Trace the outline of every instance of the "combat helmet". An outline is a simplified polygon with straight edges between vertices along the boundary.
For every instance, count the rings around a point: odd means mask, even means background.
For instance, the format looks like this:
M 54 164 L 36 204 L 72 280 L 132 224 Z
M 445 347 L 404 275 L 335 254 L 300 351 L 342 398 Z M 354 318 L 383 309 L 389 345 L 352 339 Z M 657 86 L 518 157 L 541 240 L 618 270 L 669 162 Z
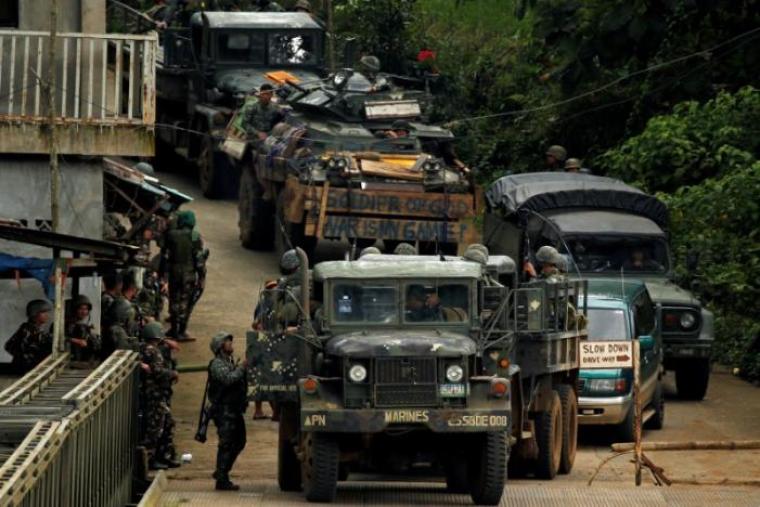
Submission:
M 577 158 L 570 158 L 565 162 L 564 169 L 567 171 L 572 170 L 576 170 L 576 171 L 581 169 L 581 161 Z
M 381 67 L 379 59 L 373 55 L 365 55 L 361 57 L 359 64 L 359 69 L 362 71 L 372 73 L 376 73 L 380 71 Z
M 402 242 L 397 245 L 394 249 L 393 254 L 396 255 L 417 255 L 417 251 L 416 251 L 415 247 L 408 243 Z
M 52 311 L 53 307 L 51 303 L 46 300 L 40 299 L 36 299 L 29 302 L 26 307 L 26 314 L 28 318 L 34 318 L 39 314 L 44 312 L 48 312 Z
M 367 255 L 377 254 L 381 254 L 382 253 L 377 247 L 373 246 L 369 246 L 364 248 L 360 251 L 359 258 L 361 258 Z
M 566 161 L 567 154 L 567 150 L 563 146 L 557 145 L 552 145 L 547 149 L 546 154 L 547 156 L 551 156 L 560 162 Z
M 299 0 L 295 3 L 294 10 L 297 10 L 295 11 L 302 10 L 311 13 L 312 11 L 311 5 L 309 1 L 307 0 Z
M 561 269 L 565 267 L 565 259 L 557 250 L 557 249 L 551 246 L 546 245 L 541 247 L 540 247 L 536 253 L 536 258 L 540 263 L 545 264 L 552 264 Z
M 196 218 L 194 212 L 189 210 L 184 210 L 177 213 L 177 228 L 183 228 L 183 227 L 191 229 L 195 227 L 196 223 Z
M 214 355 L 218 355 L 220 352 L 225 341 L 233 339 L 233 335 L 229 333 L 222 331 L 213 337 L 210 343 L 210 349 Z
M 152 165 L 146 162 L 140 162 L 136 164 L 135 163 L 134 169 L 147 175 L 152 175 L 156 172 L 155 171 Z
M 80 294 L 73 298 L 70 304 L 72 309 L 77 310 L 81 305 L 86 305 L 91 312 L 93 306 L 90 299 L 86 295 Z
M 297 253 L 295 249 L 290 249 L 283 254 L 280 260 L 280 269 L 284 272 L 288 273 L 294 271 L 300 267 L 300 260 Z
M 144 326 L 140 336 L 141 340 L 145 341 L 152 340 L 157 340 L 161 341 L 165 339 L 165 334 L 162 327 L 160 323 L 153 321 Z
M 481 244 L 472 244 L 467 247 L 462 257 L 466 260 L 476 262 L 482 265 L 486 265 L 488 262 L 489 253 L 488 248 Z
M 108 321 L 115 325 L 130 327 L 134 319 L 134 310 L 129 301 L 124 298 L 117 298 L 111 305 L 108 312 L 109 316 Z

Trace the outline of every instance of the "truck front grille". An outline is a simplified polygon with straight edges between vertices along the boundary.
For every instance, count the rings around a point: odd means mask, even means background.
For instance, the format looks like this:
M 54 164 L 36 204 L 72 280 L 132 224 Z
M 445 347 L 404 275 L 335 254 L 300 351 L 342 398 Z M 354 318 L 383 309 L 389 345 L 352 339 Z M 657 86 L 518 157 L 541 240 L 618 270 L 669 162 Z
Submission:
M 437 379 L 436 370 L 436 358 L 381 358 L 376 360 L 376 374 L 375 378 L 377 384 L 388 384 L 405 385 L 426 384 L 430 383 L 435 384 Z
M 375 405 L 378 407 L 411 407 L 434 406 L 438 405 L 437 388 L 437 384 L 430 385 L 408 385 L 404 386 L 392 385 L 377 385 L 375 391 Z

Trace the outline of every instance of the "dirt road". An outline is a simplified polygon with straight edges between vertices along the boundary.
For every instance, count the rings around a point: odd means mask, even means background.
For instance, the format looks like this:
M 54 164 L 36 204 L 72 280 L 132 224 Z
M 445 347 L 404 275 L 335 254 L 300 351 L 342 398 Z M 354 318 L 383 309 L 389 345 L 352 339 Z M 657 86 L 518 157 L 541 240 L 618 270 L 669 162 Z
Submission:
M 188 207 L 196 212 L 200 229 L 211 251 L 206 291 L 190 321 L 190 333 L 199 339 L 183 347 L 179 357 L 180 364 L 206 364 L 211 356 L 208 346 L 210 337 L 223 328 L 235 335 L 238 354 L 242 354 L 245 332 L 250 326 L 254 303 L 263 281 L 277 275 L 277 260 L 272 252 L 252 252 L 242 248 L 238 243 L 236 203 L 229 201 L 210 201 L 200 197 L 194 182 L 179 175 L 160 173 L 163 182 L 197 197 Z M 645 440 L 759 439 L 760 432 L 760 390 L 726 373 L 718 373 L 713 376 L 706 400 L 699 402 L 684 402 L 669 398 L 667 402 L 665 430 L 645 432 Z M 650 453 L 650 458 L 664 469 L 669 477 L 680 483 L 741 484 L 757 483 L 760 476 L 760 451 L 710 451 L 706 452 L 667 452 Z M 179 451 L 193 453 L 193 462 L 171 472 L 172 487 L 180 489 L 192 487 L 188 481 L 204 480 L 200 485 L 204 489 L 214 467 L 216 439 L 213 429 L 209 430 L 209 441 L 202 446 L 193 439 L 206 374 L 183 374 L 175 392 L 173 408 L 177 422 L 177 445 Z M 248 417 L 248 445 L 234 470 L 233 479 L 245 485 L 255 481 L 271 481 L 276 475 L 276 425 L 268 421 L 252 421 Z M 586 483 L 602 458 L 609 455 L 609 440 L 603 432 L 593 429 L 582 432 L 581 444 L 573 473 L 556 479 L 551 486 Z M 632 465 L 624 457 L 612 462 L 599 474 L 597 481 L 608 486 L 618 482 L 632 483 Z M 760 501 L 760 487 L 749 492 Z M 672 379 L 668 379 L 672 394 Z

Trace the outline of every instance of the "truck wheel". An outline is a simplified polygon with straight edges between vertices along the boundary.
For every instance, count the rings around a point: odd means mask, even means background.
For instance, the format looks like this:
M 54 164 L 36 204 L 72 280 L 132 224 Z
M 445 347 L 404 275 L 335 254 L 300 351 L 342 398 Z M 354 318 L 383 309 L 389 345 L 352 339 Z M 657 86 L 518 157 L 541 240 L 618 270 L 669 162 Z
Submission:
M 213 138 L 209 135 L 205 135 L 201 142 L 201 147 L 198 155 L 197 164 L 199 183 L 200 188 L 204 196 L 210 199 L 222 197 L 224 190 L 224 170 L 220 165 L 219 154 L 215 154 Z
M 465 494 L 470 492 L 470 485 L 468 479 L 468 469 L 466 457 L 461 455 L 461 459 L 456 461 L 452 460 L 446 463 L 444 467 L 447 489 L 448 492 L 456 494 Z
M 646 428 L 658 430 L 663 428 L 665 417 L 665 408 L 663 388 L 661 380 L 658 380 L 652 400 L 652 407 L 654 411 L 654 415 L 646 422 Z
M 618 439 L 622 442 L 634 442 L 635 438 L 635 410 L 633 404 L 631 404 L 624 420 L 618 425 L 617 429 Z
M 479 448 L 475 452 L 469 467 L 470 494 L 474 503 L 478 505 L 498 505 L 501 499 L 506 480 L 508 452 L 506 432 L 489 432 L 484 435 Z
M 296 454 L 294 446 L 294 438 L 298 431 L 298 418 L 297 408 L 291 404 L 283 404 L 280 410 L 280 419 L 278 431 L 278 463 L 277 476 L 280 489 L 287 492 L 301 490 L 301 465 Z
M 537 442 L 538 446 L 538 458 L 535 471 L 537 476 L 542 479 L 553 479 L 559 470 L 562 450 L 562 412 L 560 396 L 556 391 L 553 391 L 550 408 L 548 411 L 539 412 L 535 421 Z
M 273 245 L 273 212 L 271 203 L 263 200 L 261 188 L 248 170 L 244 170 L 241 177 L 238 202 L 239 220 L 239 235 L 242 245 L 247 248 L 258 250 L 264 250 L 271 249 Z
M 708 387 L 710 372 L 710 366 L 709 359 L 704 358 L 700 358 L 681 362 L 676 369 L 676 385 L 678 394 L 680 398 L 688 400 L 702 400 L 706 393 Z
M 304 439 L 304 456 L 302 464 L 302 478 L 306 499 L 310 502 L 331 502 L 335 498 L 338 479 L 339 465 L 339 449 L 337 441 L 329 434 L 317 432 L 309 432 Z
M 559 470 L 559 474 L 568 474 L 572 469 L 576 455 L 577 447 L 578 422 L 577 413 L 578 409 L 576 393 L 572 386 L 565 384 L 560 384 L 557 389 L 560 398 L 562 410 L 562 446 Z

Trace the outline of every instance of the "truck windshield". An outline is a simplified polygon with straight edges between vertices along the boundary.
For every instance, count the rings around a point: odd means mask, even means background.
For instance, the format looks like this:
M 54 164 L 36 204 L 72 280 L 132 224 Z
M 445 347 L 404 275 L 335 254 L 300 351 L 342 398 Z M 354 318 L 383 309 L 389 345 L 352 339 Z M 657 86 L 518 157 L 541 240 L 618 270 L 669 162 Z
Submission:
M 383 285 L 376 283 L 356 282 L 337 283 L 333 289 L 332 313 L 334 322 L 339 324 L 344 323 L 395 324 L 398 322 L 398 292 L 396 286 Z
M 468 286 L 463 284 L 446 283 L 442 284 L 418 282 L 405 285 L 405 294 L 404 320 L 408 323 L 461 323 L 468 321 L 469 309 L 469 293 Z
M 237 31 L 230 31 L 228 32 L 222 32 L 217 35 L 217 54 L 219 62 L 226 62 L 247 63 L 261 65 L 265 64 L 265 34 Z
M 577 268 L 582 272 L 593 272 L 597 273 L 614 272 L 662 273 L 666 273 L 669 268 L 667 244 L 664 240 L 643 238 L 591 236 L 587 237 L 577 237 L 567 241 Z M 574 268 L 570 266 L 568 270 L 573 272 Z
M 616 309 L 600 309 L 588 308 L 588 340 L 593 341 L 621 341 L 630 340 L 630 336 L 627 330 L 624 311 Z
M 317 44 L 315 35 L 304 33 L 282 32 L 269 33 L 268 45 L 269 47 L 269 65 L 315 65 L 318 63 L 317 52 Z

